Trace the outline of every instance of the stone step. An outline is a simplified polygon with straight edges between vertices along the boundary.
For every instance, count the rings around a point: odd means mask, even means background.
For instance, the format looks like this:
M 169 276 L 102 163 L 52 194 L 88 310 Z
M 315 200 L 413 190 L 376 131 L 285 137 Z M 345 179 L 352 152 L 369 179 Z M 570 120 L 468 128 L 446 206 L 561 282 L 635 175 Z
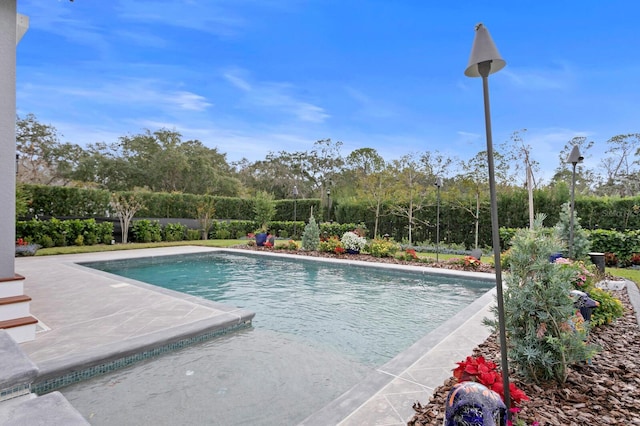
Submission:
M 0 322 L 23 317 L 29 316 L 29 303 L 32 299 L 28 296 L 24 295 L 15 295 L 17 296 L 4 297 L 0 298 Z
M 37 319 L 31 316 L 26 316 L 8 320 L 0 321 L 0 330 L 4 329 L 8 335 L 12 337 L 16 342 L 20 343 L 36 339 L 35 338 L 36 324 L 39 323 Z
M 25 277 L 17 274 L 13 277 L 9 278 L 0 278 L 0 298 L 22 295 L 24 292 L 24 283 Z

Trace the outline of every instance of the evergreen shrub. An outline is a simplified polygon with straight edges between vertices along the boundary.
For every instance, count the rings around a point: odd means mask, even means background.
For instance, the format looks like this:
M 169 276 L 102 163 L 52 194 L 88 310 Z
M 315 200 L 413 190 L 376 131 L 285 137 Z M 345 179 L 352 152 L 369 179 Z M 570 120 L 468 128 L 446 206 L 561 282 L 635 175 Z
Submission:
M 517 231 L 512 241 L 510 257 L 510 270 L 505 275 L 506 289 L 504 293 L 505 325 L 508 344 L 508 355 L 513 365 L 522 376 L 536 382 L 552 380 L 562 383 L 566 381 L 570 365 L 590 359 L 596 351 L 595 347 L 584 342 L 587 330 L 577 328 L 573 329 L 570 324 L 574 322 L 575 309 L 570 296 L 572 271 L 549 262 L 550 255 L 562 250 L 562 243 L 555 237 L 544 230 L 542 226 L 544 215 L 538 215 L 535 220 L 533 230 L 523 229 Z M 495 326 L 498 324 L 497 308 L 494 308 L 495 319 L 487 322 Z

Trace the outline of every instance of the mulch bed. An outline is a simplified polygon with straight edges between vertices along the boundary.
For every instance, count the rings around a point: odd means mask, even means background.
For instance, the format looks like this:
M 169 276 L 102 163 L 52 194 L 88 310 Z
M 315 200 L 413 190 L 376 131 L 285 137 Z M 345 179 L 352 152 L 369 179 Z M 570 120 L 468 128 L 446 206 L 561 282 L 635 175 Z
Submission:
M 625 315 L 611 324 L 596 328 L 590 332 L 589 342 L 600 346 L 603 350 L 595 356 L 590 364 L 580 364 L 572 367 L 567 382 L 562 385 L 551 383 L 532 384 L 519 381 L 515 376 L 510 376 L 511 380 L 529 396 L 530 400 L 523 403 L 518 418 L 526 421 L 528 425 L 535 421 L 539 421 L 541 426 L 551 425 L 574 426 L 597 425 L 640 425 L 640 330 L 626 291 L 611 291 L 625 305 Z M 419 401 L 414 404 L 415 415 L 407 424 L 411 426 L 443 425 L 446 394 L 457 381 L 452 377 L 435 390 L 428 403 L 422 405 Z M 473 351 L 473 356 L 482 356 L 500 365 L 500 349 L 496 336 L 492 335 Z

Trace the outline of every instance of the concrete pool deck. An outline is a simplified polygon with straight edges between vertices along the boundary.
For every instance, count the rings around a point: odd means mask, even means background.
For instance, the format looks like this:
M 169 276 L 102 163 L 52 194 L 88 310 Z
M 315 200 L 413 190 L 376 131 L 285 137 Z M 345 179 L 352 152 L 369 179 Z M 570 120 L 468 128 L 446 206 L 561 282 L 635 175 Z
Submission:
M 242 326 L 252 319 L 254 313 L 83 267 L 76 263 L 130 258 L 206 252 L 220 250 L 204 247 L 185 246 L 166 248 L 118 251 L 87 254 L 16 258 L 16 273 L 25 276 L 25 293 L 32 297 L 31 314 L 41 321 L 35 340 L 19 345 L 41 370 L 36 385 L 108 361 L 134 355 L 158 346 L 168 346 L 196 335 Z M 492 290 L 484 295 L 386 364 L 376 369 L 362 382 L 302 422 L 303 425 L 404 425 L 413 415 L 412 404 L 417 401 L 426 402 L 434 389 L 450 376 L 456 362 L 471 354 L 472 349 L 487 338 L 491 332 L 481 324 L 484 317 L 489 317 L 494 298 Z M 437 271 L 429 268 L 395 265 L 376 265 L 385 269 Z M 491 280 L 493 275 L 446 271 L 456 275 Z M 289 255 L 294 258 L 313 259 L 308 257 Z M 373 266 L 369 262 L 349 262 Z

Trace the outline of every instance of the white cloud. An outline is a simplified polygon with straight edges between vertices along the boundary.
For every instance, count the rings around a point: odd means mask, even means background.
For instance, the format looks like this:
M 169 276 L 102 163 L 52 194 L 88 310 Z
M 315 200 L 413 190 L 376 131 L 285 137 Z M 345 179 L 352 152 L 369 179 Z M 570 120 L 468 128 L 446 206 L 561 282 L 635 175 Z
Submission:
M 313 123 L 322 123 L 331 116 L 321 107 L 305 101 L 297 99 L 294 92 L 296 91 L 295 86 L 289 83 L 259 82 L 248 82 L 249 78 L 246 71 L 239 69 L 223 72 L 222 76 L 235 87 L 246 93 L 242 99 L 242 103 L 252 108 L 258 107 L 266 113 L 276 110 L 294 116 L 301 121 Z
M 562 65 L 558 68 L 533 69 L 511 67 L 504 68 L 500 73 L 508 78 L 513 85 L 530 90 L 565 90 L 570 88 L 573 84 L 575 78 L 571 69 L 566 65 Z

